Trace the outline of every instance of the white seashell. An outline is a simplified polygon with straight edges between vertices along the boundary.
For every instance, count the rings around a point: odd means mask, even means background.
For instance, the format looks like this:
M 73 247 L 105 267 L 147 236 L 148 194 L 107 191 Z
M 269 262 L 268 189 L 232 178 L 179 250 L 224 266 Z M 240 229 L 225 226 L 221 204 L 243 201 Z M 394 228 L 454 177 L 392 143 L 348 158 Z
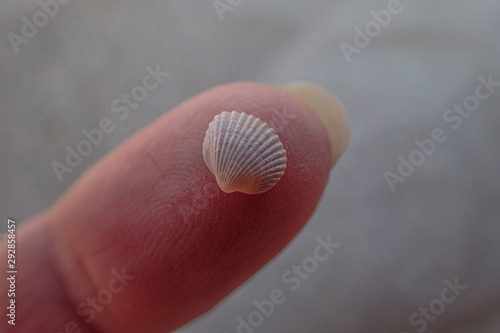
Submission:
M 218 184 L 222 191 L 229 193 L 237 191 L 249 194 L 257 194 L 265 192 L 274 186 L 280 179 L 284 173 L 287 159 L 286 152 L 278 136 L 268 124 L 251 115 L 234 111 L 230 112 L 225 111 L 215 117 L 207 129 L 203 144 L 203 155 L 206 165 L 215 176 Z

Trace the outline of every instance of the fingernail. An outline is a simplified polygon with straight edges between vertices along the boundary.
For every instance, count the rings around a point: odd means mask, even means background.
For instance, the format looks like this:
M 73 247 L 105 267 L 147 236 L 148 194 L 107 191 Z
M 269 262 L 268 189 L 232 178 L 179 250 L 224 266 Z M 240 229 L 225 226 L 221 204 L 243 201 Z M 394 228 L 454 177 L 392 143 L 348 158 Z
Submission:
M 278 86 L 290 93 L 309 106 L 312 111 L 316 114 L 326 128 L 329 137 L 332 157 L 331 168 L 344 152 L 348 144 L 350 135 L 350 128 L 348 119 L 344 108 L 337 97 L 319 84 L 307 81 L 292 81 Z

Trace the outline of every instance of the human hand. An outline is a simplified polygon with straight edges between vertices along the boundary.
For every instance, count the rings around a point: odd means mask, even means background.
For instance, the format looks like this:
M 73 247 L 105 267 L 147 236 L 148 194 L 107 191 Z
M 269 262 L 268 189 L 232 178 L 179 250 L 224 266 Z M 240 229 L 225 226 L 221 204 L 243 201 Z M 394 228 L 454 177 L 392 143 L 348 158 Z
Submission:
M 172 331 L 206 312 L 257 271 L 287 245 L 309 219 L 323 192 L 330 170 L 345 149 L 349 136 L 349 127 L 343 108 L 320 87 L 302 83 L 289 84 L 282 89 L 262 84 L 244 82 L 220 86 L 189 99 L 129 139 L 87 171 L 54 206 L 25 223 L 18 231 L 16 240 L 18 268 L 16 298 L 16 326 L 7 324 L 5 306 L 0 324 L 0 332 L 137 332 Z M 287 167 L 281 180 L 270 191 L 257 195 L 221 192 L 203 160 L 202 142 L 209 123 L 215 115 L 226 110 L 244 112 L 257 116 L 274 128 L 287 150 Z M 8 285 L 2 284 L 0 292 L 0 304 L 6 304 Z M 6 253 L 7 241 L 1 243 L 2 253 Z M 7 272 L 6 262 L 2 261 L 0 267 Z

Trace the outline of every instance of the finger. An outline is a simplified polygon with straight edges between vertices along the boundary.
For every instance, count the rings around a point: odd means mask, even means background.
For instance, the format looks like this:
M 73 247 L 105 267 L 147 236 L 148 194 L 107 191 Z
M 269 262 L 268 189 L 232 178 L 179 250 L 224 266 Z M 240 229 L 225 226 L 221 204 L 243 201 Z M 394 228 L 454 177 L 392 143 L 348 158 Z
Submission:
M 282 89 L 262 84 L 245 82 L 220 86 L 191 98 L 136 134 L 85 173 L 50 210 L 38 217 L 19 233 L 19 244 L 25 248 L 20 254 L 21 269 L 20 281 L 25 287 L 19 291 L 19 303 L 23 304 L 21 327 L 64 332 L 65 328 L 111 332 L 144 332 L 175 329 L 207 311 L 253 274 L 281 250 L 299 231 L 311 215 L 326 185 L 329 171 L 347 144 L 347 122 L 341 107 L 321 89 L 315 89 L 303 83 L 309 92 L 305 93 L 296 85 L 288 88 L 292 94 Z M 244 112 L 260 118 L 274 128 L 287 151 L 287 166 L 284 176 L 271 190 L 259 195 L 221 192 L 203 160 L 201 147 L 207 126 L 214 116 L 224 110 Z M 319 112 L 319 117 L 303 100 Z M 310 98 L 321 103 L 312 104 Z
M 326 127 L 330 142 L 330 147 L 332 159 L 332 166 L 340 157 L 344 152 L 348 144 L 350 136 L 350 126 L 344 108 L 338 99 L 332 96 L 330 92 L 323 87 L 315 83 L 306 81 L 296 81 L 281 85 L 281 87 L 295 96 L 305 103 L 320 119 L 323 125 Z

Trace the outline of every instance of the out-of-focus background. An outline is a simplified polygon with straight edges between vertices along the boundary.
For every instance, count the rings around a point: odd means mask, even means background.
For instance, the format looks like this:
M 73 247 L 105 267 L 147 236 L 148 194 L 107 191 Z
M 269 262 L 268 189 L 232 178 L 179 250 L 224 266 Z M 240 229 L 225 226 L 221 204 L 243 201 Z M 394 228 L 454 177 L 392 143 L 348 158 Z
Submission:
M 500 113 L 500 1 L 318 1 L 264 1 L 236 0 L 206 1 L 68 1 L 2 1 L 0 5 L 0 209 L 3 222 L 10 216 L 21 222 L 54 203 L 86 169 L 138 130 L 190 96 L 216 85 L 237 80 L 251 80 L 273 84 L 299 79 L 313 80 L 325 86 L 339 96 L 351 119 L 352 137 L 347 151 L 334 170 L 322 200 L 309 224 L 279 256 L 210 312 L 178 332 L 238 332 L 248 332 L 409 332 L 500 332 Z M 67 149 L 83 149 L 84 132 L 98 127 L 102 118 L 109 118 L 116 127 L 85 156 L 57 179 L 53 162 L 66 165 Z M 340 245 L 328 259 L 313 266 L 311 259 L 319 237 L 327 238 Z M 268 298 L 274 289 L 283 290 L 286 300 L 267 315 L 258 315 L 256 304 Z M 143 97 L 139 87 L 146 73 L 157 68 L 170 74 Z M 127 116 L 116 112 L 116 99 L 135 92 L 138 101 Z M 291 282 L 288 272 L 295 265 L 305 265 L 311 272 Z

